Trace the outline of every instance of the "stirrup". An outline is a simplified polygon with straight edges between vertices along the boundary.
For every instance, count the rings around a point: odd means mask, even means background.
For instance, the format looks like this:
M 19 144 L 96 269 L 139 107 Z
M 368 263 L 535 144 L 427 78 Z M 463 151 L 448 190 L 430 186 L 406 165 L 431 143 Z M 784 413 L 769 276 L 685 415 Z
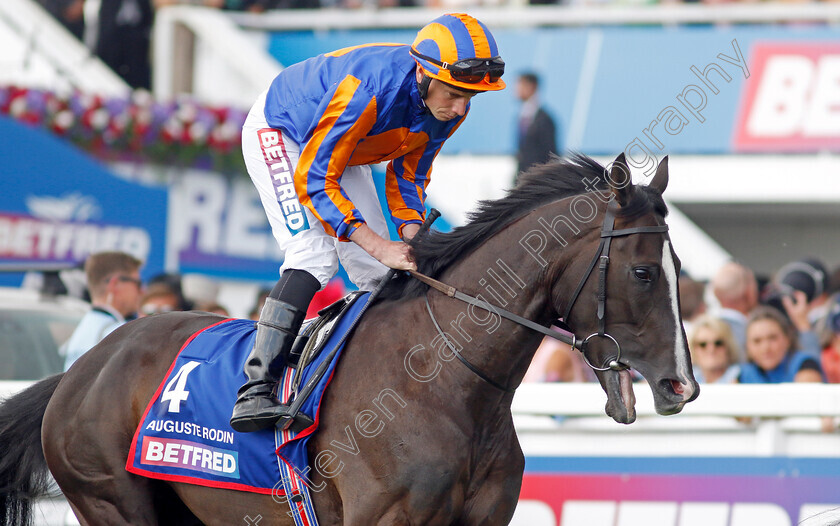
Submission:
M 260 411 L 238 415 L 234 414 L 229 421 L 230 425 L 235 431 L 243 433 L 248 433 L 271 428 L 276 426 L 278 422 L 288 414 L 289 406 L 279 403 L 271 407 L 266 408 Z
M 314 424 L 314 419 L 302 412 L 298 412 L 295 416 L 288 413 L 280 417 L 275 425 L 284 430 L 289 430 L 296 433 L 300 432 Z

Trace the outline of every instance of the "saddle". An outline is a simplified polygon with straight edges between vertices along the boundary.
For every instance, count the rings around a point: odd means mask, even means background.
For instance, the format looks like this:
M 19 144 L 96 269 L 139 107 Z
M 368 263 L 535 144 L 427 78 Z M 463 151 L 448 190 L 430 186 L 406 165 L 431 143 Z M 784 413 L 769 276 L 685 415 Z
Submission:
M 281 419 L 278 423 L 278 427 L 298 432 L 312 425 L 315 421 L 311 416 L 298 411 L 306 400 L 313 390 L 301 386 L 302 379 L 307 376 L 307 384 L 317 384 L 323 376 L 326 367 L 317 368 L 311 376 L 304 375 L 303 371 L 319 357 L 326 344 L 332 336 L 336 327 L 360 297 L 366 294 L 361 291 L 354 291 L 318 312 L 318 317 L 306 321 L 293 345 L 288 358 L 288 366 L 297 370 L 293 377 L 291 387 L 291 393 L 287 400 L 280 400 L 290 406 L 290 415 Z M 351 322 L 345 329 L 344 340 L 352 332 L 358 319 Z M 331 357 L 327 357 L 322 363 L 329 362 Z

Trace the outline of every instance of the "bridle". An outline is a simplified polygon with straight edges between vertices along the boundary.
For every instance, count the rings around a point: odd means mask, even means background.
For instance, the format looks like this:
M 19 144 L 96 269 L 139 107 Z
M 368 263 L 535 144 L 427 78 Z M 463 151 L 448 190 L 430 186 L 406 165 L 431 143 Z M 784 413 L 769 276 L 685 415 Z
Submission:
M 668 225 L 634 227 L 614 230 L 615 216 L 619 206 L 614 198 L 608 204 L 601 230 L 599 247 L 574 292 L 560 323 L 565 326 L 572 309 L 584 286 L 597 265 L 598 269 L 597 315 L 598 323 L 598 331 L 581 340 L 570 330 L 556 330 L 548 328 L 487 302 L 459 291 L 455 288 L 415 271 L 409 272 L 414 278 L 449 296 L 493 313 L 535 331 L 563 342 L 579 350 L 588 366 L 597 371 L 613 370 L 618 371 L 629 368 L 621 360 L 621 349 L 617 340 L 606 332 L 607 269 L 610 261 L 609 254 L 612 238 L 636 234 L 655 233 L 668 233 Z M 489 384 L 505 392 L 513 392 L 514 389 L 504 386 L 490 378 L 465 358 L 448 339 L 440 327 L 432 312 L 427 293 L 425 300 L 428 313 L 439 335 L 453 354 L 474 373 Z M 595 337 L 607 338 L 616 346 L 616 355 L 603 363 L 607 366 L 598 367 L 592 364 L 586 355 L 587 345 Z
M 621 349 L 617 340 L 606 332 L 605 327 L 606 322 L 605 318 L 607 294 L 606 286 L 607 272 L 610 260 L 609 255 L 612 238 L 645 233 L 664 233 L 668 231 L 668 225 L 636 227 L 614 230 L 615 214 L 618 208 L 614 198 L 608 205 L 603 223 L 599 247 L 586 272 L 572 295 L 562 319 L 566 322 L 569 318 L 573 306 L 586 282 L 597 264 L 599 269 L 597 300 L 598 304 L 596 314 L 598 322 L 598 332 L 587 336 L 582 342 L 579 348 L 586 363 L 594 370 L 601 371 L 626 369 L 627 365 L 620 363 Z M 616 348 L 616 356 L 606 362 L 607 367 L 595 367 L 586 356 L 586 346 L 591 339 L 596 336 L 606 338 L 612 341 Z

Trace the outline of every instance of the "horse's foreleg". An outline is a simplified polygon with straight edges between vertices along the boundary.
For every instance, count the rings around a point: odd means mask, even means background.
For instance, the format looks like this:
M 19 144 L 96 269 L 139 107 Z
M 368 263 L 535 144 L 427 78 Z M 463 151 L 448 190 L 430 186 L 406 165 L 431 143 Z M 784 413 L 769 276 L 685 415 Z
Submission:
M 520 492 L 524 467 L 524 456 L 510 424 L 511 431 L 506 438 L 499 437 L 499 442 L 483 474 L 473 479 L 460 520 L 454 523 L 460 526 L 485 525 L 508 525 L 515 510 Z
M 454 523 L 460 526 L 499 526 L 509 524 L 516 507 L 521 486 L 521 470 L 504 470 L 504 473 L 487 479 L 473 496 L 466 502 L 464 514 L 460 520 Z

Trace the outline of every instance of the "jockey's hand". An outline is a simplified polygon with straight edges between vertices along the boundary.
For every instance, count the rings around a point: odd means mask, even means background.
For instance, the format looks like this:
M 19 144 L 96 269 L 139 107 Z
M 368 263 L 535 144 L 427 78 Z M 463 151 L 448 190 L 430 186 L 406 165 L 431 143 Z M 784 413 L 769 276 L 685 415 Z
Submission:
M 398 242 L 386 241 L 387 244 L 379 255 L 373 255 L 383 264 L 391 268 L 401 270 L 416 270 L 417 267 L 412 255 L 410 246 L 403 242 Z
M 365 224 L 361 224 L 350 236 L 350 240 L 357 244 L 376 259 L 388 267 L 400 270 L 416 270 L 416 265 L 411 253 L 411 249 L 406 243 L 387 240 L 377 234 Z

